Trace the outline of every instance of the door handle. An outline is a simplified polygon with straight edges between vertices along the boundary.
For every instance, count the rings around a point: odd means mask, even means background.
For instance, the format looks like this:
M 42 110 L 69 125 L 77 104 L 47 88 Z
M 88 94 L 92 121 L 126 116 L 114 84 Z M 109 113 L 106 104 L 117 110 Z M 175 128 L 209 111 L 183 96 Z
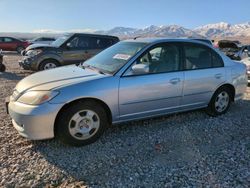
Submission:
M 218 79 L 220 79 L 222 76 L 222 74 L 218 73 L 220 74 L 215 74 L 215 78 Z
M 180 78 L 174 78 L 170 80 L 170 83 L 173 84 L 178 84 L 176 83 L 180 82 Z

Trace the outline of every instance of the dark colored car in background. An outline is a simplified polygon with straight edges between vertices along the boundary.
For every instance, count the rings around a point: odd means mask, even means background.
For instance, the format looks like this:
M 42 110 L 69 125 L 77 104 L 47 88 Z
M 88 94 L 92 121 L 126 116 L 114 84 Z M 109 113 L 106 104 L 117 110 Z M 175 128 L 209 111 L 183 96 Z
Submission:
M 75 64 L 81 63 L 95 55 L 101 51 L 111 46 L 119 41 L 119 37 L 105 35 L 89 34 L 76 33 L 74 34 L 67 34 L 61 37 L 60 37 L 49 45 L 47 44 L 34 44 L 30 46 L 24 51 L 22 53 L 23 57 L 21 61 L 19 61 L 20 66 L 28 70 L 32 70 L 36 71 L 49 69 L 64 65 Z
M 29 42 L 20 40 L 12 37 L 0 37 L 0 49 L 2 49 L 4 51 L 18 51 L 16 52 L 21 53 L 21 51 L 22 51 L 30 45 Z
M 235 56 L 240 50 L 242 47 L 241 43 L 238 41 L 225 40 L 221 40 L 219 41 L 218 42 L 218 47 L 220 50 L 221 51 L 230 58 L 234 60 L 239 60 L 239 58 Z

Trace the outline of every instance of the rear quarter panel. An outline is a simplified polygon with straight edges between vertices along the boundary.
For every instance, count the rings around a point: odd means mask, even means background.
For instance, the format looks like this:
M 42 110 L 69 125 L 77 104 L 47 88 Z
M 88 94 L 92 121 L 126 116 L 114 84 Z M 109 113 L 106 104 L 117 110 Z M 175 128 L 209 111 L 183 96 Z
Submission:
M 242 64 L 244 63 L 236 62 L 235 65 L 233 65 L 231 69 L 232 79 L 232 83 L 235 87 L 235 100 L 242 98 L 242 96 L 246 91 L 247 85 L 248 81 L 247 83 L 246 65 Z
M 233 85 L 235 89 L 235 100 L 241 99 L 246 91 L 247 85 L 247 78 L 246 69 L 246 65 L 240 62 L 230 60 L 226 60 L 227 62 L 226 68 L 227 72 L 227 81 Z

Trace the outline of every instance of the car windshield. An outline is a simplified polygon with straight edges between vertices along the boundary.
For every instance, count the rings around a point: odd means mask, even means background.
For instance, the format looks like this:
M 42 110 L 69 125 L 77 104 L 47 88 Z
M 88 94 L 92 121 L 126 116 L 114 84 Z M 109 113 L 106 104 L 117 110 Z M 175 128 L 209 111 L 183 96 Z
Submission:
M 145 46 L 147 45 L 147 43 L 139 42 L 120 42 L 116 44 L 98 54 L 92 58 L 86 61 L 83 65 L 86 67 L 91 67 L 97 69 L 102 72 L 106 73 L 113 74 L 118 71 L 121 67 L 127 63 L 131 57 L 132 57 Z
M 66 35 L 62 36 L 57 39 L 53 42 L 52 43 L 53 46 L 58 46 L 58 47 L 62 45 L 64 42 L 70 38 L 70 35 Z
M 40 38 L 35 38 L 29 41 L 40 41 L 41 38 L 39 37 Z

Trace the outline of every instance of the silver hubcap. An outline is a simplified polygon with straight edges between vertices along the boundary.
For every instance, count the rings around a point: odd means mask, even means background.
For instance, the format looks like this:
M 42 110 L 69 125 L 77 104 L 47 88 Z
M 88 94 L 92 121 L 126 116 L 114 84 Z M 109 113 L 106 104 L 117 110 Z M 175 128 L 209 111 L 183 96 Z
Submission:
M 57 67 L 55 63 L 46 63 L 44 67 L 44 70 L 55 68 Z
M 229 101 L 229 96 L 227 92 L 224 91 L 220 93 L 217 97 L 215 101 L 215 107 L 218 112 L 222 112 L 228 107 Z
M 77 139 L 80 140 L 85 140 L 93 136 L 98 130 L 100 126 L 100 119 L 99 117 L 94 111 L 90 110 L 82 110 L 73 115 L 69 123 L 69 131 L 71 135 L 72 136 Z

